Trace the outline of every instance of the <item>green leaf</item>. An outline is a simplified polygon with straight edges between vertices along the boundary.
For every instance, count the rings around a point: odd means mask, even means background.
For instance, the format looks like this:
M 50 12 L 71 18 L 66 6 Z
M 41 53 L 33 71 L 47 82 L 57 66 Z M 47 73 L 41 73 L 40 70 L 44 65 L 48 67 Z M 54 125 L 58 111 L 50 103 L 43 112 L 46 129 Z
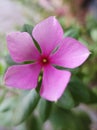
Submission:
M 41 98 L 39 104 L 38 105 L 38 109 L 40 117 L 42 120 L 42 121 L 46 121 L 48 118 L 51 112 L 52 108 L 52 102 L 46 100 Z
M 0 94 L 0 106 L 3 101 L 6 95 L 7 90 L 5 89 L 3 89 Z
M 88 103 L 88 104 L 92 104 L 97 103 L 97 93 L 96 93 L 91 89 L 88 90 L 90 95 L 90 99 Z
M 38 117 L 34 115 L 31 115 L 28 119 L 26 125 L 26 129 L 29 130 L 44 130 L 42 128 L 42 124 Z
M 9 129 L 12 130 L 14 129 L 15 130 L 27 130 L 29 129 L 26 129 L 25 124 L 26 123 L 23 123 L 19 125 L 14 127 L 15 128 Z
M 15 98 L 6 98 L 0 105 L 0 112 L 5 112 L 12 109 L 13 108 L 15 104 L 13 104 L 17 101 L 16 100 Z
M 81 82 L 82 81 L 77 78 L 73 78 L 69 84 L 68 87 L 73 97 L 73 98 L 77 104 L 78 103 L 83 102 L 84 103 L 88 103 L 90 99 L 90 95 L 88 91 L 88 88 Z
M 42 53 L 42 51 L 39 45 L 35 39 L 33 38 L 34 43 L 39 52 Z
M 92 123 L 86 118 L 88 117 L 84 116 L 85 118 L 83 122 L 82 119 L 84 118 L 79 117 L 79 116 L 76 112 L 68 110 L 66 110 L 59 108 L 55 107 L 52 112 L 50 118 L 51 124 L 52 122 L 53 128 L 55 130 L 88 130 L 90 129 L 86 129 L 84 128 L 89 128 L 90 123 Z
M 67 37 L 69 36 L 74 38 L 78 38 L 79 36 L 80 30 L 75 28 L 76 29 L 71 28 L 73 29 L 69 29 L 69 30 L 65 32 L 64 36 Z
M 83 84 L 81 80 L 77 78 L 73 78 L 69 84 L 68 87 L 71 93 L 74 100 L 75 100 L 76 104 L 78 104 L 82 102 L 83 103 L 89 104 L 93 103 L 97 103 L 97 94 L 92 91 L 92 89 L 91 89 L 87 86 Z
M 34 90 L 33 90 L 27 95 L 25 96 L 27 97 L 25 97 L 21 100 L 20 101 L 18 105 L 17 104 L 15 111 L 14 109 L 13 117 L 13 121 L 14 125 L 17 125 L 21 123 L 27 119 L 33 111 L 35 108 L 38 102 L 40 97 L 39 97 L 38 93 Z
M 21 31 L 24 32 L 28 32 L 32 37 L 32 34 L 33 26 L 28 24 L 24 24 L 24 25 Z
M 64 109 L 69 109 L 73 108 L 75 104 L 72 96 L 68 89 L 67 88 L 62 96 L 56 103 L 58 106 Z
M 8 111 L 1 113 L 0 111 L 0 126 L 5 126 L 3 127 L 8 126 L 6 127 L 11 126 L 12 126 L 12 111 Z
M 89 116 L 87 115 L 88 114 L 82 111 L 79 111 L 77 114 L 78 117 L 80 121 L 83 125 L 83 127 L 84 125 L 83 130 L 89 130 L 90 128 L 91 120 Z
M 96 42 L 97 42 L 97 28 L 93 29 L 90 31 L 91 38 Z
M 4 75 L 3 74 L 5 70 L 6 66 L 4 62 L 0 61 L 0 75 Z

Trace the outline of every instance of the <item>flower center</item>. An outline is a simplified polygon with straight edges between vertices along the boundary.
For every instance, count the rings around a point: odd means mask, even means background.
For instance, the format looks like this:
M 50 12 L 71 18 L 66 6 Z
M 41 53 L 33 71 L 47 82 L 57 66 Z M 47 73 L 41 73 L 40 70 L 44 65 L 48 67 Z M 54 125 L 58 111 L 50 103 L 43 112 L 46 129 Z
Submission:
M 46 56 L 41 56 L 40 58 L 40 62 L 43 66 L 48 64 L 49 62 L 49 58 Z
M 47 59 L 45 58 L 43 58 L 42 62 L 45 63 L 47 63 Z

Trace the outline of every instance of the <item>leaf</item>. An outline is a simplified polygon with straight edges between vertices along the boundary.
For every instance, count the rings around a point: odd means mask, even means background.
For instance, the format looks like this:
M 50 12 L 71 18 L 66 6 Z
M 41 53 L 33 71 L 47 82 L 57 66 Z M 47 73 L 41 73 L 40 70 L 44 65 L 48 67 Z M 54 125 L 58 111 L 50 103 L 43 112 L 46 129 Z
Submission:
M 52 102 L 46 100 L 41 98 L 39 104 L 38 105 L 38 109 L 40 117 L 41 118 L 43 122 L 47 120 L 51 112 L 52 108 Z
M 39 52 L 42 53 L 41 47 L 39 45 L 37 41 L 33 38 L 34 43 Z
M 91 120 L 89 116 L 87 115 L 88 114 L 83 111 L 81 111 L 77 113 L 77 115 L 80 121 L 83 125 L 83 127 L 84 125 L 83 130 L 89 130 L 90 128 Z
M 91 89 L 88 90 L 90 95 L 90 99 L 88 103 L 88 104 L 92 104 L 97 103 L 97 93 L 96 93 Z
M 42 124 L 38 117 L 34 115 L 31 115 L 30 118 L 29 117 L 26 124 L 27 130 L 42 130 Z
M 0 126 L 8 126 L 6 127 L 11 126 L 12 126 L 12 111 L 8 111 L 6 112 L 1 113 L 0 111 Z
M 90 95 L 88 89 L 88 87 L 87 87 L 81 82 L 82 81 L 77 78 L 73 78 L 70 82 L 68 86 L 69 89 L 76 103 L 80 103 L 80 102 L 84 103 L 88 103 L 90 99 Z
M 97 42 L 97 28 L 93 29 L 90 31 L 91 38 L 92 38 L 94 42 Z
M 21 100 L 20 101 L 18 105 L 17 104 L 15 111 L 14 109 L 13 117 L 13 121 L 14 125 L 17 125 L 21 123 L 27 119 L 33 111 L 35 108 L 39 100 L 39 96 L 37 92 L 35 90 L 31 90 L 33 91 L 29 92 L 29 94 Z
M 3 75 L 4 72 L 6 67 L 5 63 L 2 61 L 0 61 L 0 75 Z
M 75 105 L 73 98 L 71 94 L 67 88 L 62 96 L 56 103 L 58 106 L 64 109 L 70 109 L 74 107 Z
M 22 30 L 20 31 L 24 32 L 28 32 L 32 37 L 32 34 L 33 26 L 28 24 L 24 24 Z
M 70 29 L 69 30 L 65 32 L 64 36 L 67 37 L 69 36 L 74 38 L 78 38 L 79 36 L 80 30 L 76 28 L 77 29 L 72 29 L 74 28 Z
M 6 98 L 0 105 L 0 112 L 5 112 L 12 109 L 14 107 L 16 100 L 15 98 Z
M 51 124 L 52 122 L 53 128 L 55 130 L 88 130 L 90 129 L 86 129 L 84 128 L 89 128 L 91 122 L 89 120 L 89 116 L 88 119 L 84 116 L 86 119 L 84 119 L 85 122 L 82 121 L 83 117 L 82 119 L 76 112 L 68 110 L 66 110 L 59 108 L 55 107 L 52 112 L 50 118 Z M 86 121 L 86 125 L 85 123 Z
M 3 89 L 0 94 L 0 106 L 3 101 L 6 95 L 7 90 L 5 89 Z M 1 109 L 1 105 L 0 107 Z
M 95 103 L 97 103 L 97 94 L 96 93 L 91 90 L 93 89 L 91 89 L 87 86 L 83 84 L 81 80 L 77 78 L 72 78 L 71 82 L 69 83 L 68 87 L 71 93 L 74 100 L 77 104 L 82 103 L 90 104 Z

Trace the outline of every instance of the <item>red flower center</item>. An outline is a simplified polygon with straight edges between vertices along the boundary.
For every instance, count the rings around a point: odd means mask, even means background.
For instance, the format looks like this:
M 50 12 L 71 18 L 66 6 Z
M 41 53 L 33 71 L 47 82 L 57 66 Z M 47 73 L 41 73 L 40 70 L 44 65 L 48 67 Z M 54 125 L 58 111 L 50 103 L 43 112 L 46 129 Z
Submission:
M 41 64 L 43 65 L 47 65 L 49 62 L 49 58 L 45 56 L 41 56 L 40 61 Z
M 42 61 L 43 63 L 47 63 L 49 61 L 45 58 L 43 58 Z

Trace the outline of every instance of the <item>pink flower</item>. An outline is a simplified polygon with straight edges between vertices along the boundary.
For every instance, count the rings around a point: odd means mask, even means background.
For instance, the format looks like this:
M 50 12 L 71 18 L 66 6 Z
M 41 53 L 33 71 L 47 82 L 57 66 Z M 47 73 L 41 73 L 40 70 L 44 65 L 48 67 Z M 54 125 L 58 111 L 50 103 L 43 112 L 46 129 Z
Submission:
M 34 63 L 21 65 L 15 65 L 11 67 L 9 67 L 5 75 L 5 85 L 13 87 L 23 89 L 31 89 L 36 88 L 38 80 L 39 75 L 41 70 L 43 71 L 43 75 L 42 82 L 40 90 L 40 95 L 44 98 L 51 101 L 55 101 L 58 100 L 63 93 L 70 79 L 71 74 L 69 71 L 65 70 L 59 70 L 54 67 L 54 65 L 62 66 L 66 68 L 74 68 L 80 66 L 88 57 L 90 53 L 88 49 L 78 41 L 72 38 L 68 37 L 63 38 L 63 31 L 60 25 L 56 19 L 55 17 L 51 16 L 43 21 L 36 25 L 32 32 L 32 35 L 34 38 L 38 43 L 40 47 L 42 52 L 40 53 L 37 48 L 36 48 L 32 39 L 30 35 L 26 32 L 14 32 L 10 33 L 7 37 L 8 48 L 11 56 L 14 61 L 20 63 L 26 61 L 34 61 Z M 54 52 L 55 48 L 59 49 Z

